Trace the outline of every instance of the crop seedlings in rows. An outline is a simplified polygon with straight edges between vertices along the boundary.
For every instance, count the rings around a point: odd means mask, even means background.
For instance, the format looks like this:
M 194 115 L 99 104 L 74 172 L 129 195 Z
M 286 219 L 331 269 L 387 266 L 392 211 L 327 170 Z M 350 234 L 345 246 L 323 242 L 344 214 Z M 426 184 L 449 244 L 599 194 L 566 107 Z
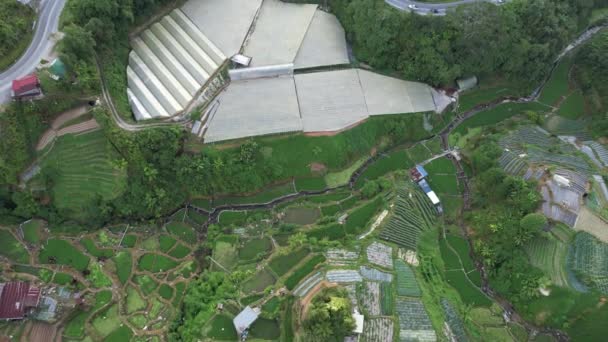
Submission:
M 392 247 L 386 245 L 378 242 L 374 242 L 367 247 L 367 254 L 368 260 L 372 263 L 383 267 L 393 269 L 392 252 Z
M 441 298 L 441 305 L 446 319 L 445 322 L 449 329 L 450 334 L 451 332 L 450 340 L 461 342 L 465 342 L 469 340 L 468 339 L 461 319 L 454 308 L 452 306 L 445 298 Z
M 361 275 L 366 279 L 373 281 L 387 282 L 391 282 L 393 277 L 393 275 L 389 273 L 383 272 L 376 269 L 365 266 L 361 266 L 360 269 Z
M 436 341 L 437 338 L 429 317 L 424 306 L 420 300 L 414 300 L 399 298 L 396 302 L 396 310 L 399 320 L 400 336 L 400 340 L 405 341 Z
M 388 318 L 372 318 L 368 319 L 366 318 L 364 326 L 363 336 L 363 340 L 369 342 L 380 342 L 393 341 L 394 329 L 394 323 L 392 319 Z
M 326 275 L 326 279 L 330 282 L 341 283 L 351 283 L 360 282 L 363 280 L 360 273 L 356 270 L 341 269 L 329 270 Z
M 381 314 L 380 307 L 380 283 L 376 282 L 364 282 L 360 292 L 360 299 L 363 307 L 366 311 L 368 315 L 374 316 L 378 316 Z
M 323 280 L 323 274 L 322 272 L 318 272 L 301 282 L 301 284 L 294 289 L 293 293 L 297 296 L 302 297 L 306 296 L 311 289 Z
M 331 265 L 346 265 L 355 263 L 359 257 L 359 253 L 357 252 L 340 249 L 329 249 L 325 254 L 325 255 Z

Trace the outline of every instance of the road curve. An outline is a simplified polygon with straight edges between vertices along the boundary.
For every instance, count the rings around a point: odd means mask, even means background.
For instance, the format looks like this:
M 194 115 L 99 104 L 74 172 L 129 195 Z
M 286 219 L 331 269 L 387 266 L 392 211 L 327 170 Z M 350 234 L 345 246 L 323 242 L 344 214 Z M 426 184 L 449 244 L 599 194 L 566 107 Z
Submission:
M 59 18 L 65 4 L 66 0 L 46 0 L 39 11 L 33 39 L 29 47 L 16 63 L 0 74 L 0 105 L 11 100 L 10 92 L 12 81 L 17 78 L 22 77 L 34 71 L 42 58 L 52 47 L 51 34 L 58 30 Z
M 462 5 L 474 3 L 479 2 L 487 2 L 495 4 L 502 4 L 503 2 L 496 0 L 462 0 L 444 3 L 429 3 L 416 1 L 406 0 L 385 0 L 386 3 L 398 9 L 403 10 L 408 10 L 420 14 L 427 14 L 444 15 L 448 9 L 456 7 Z M 415 6 L 415 8 L 410 8 L 411 5 Z

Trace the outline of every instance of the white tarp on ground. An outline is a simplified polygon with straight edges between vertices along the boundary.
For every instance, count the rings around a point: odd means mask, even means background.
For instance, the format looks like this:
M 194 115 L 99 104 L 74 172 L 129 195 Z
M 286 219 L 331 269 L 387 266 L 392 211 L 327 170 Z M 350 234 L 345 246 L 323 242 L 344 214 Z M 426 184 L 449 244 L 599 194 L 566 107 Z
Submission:
M 297 98 L 292 76 L 240 81 L 232 82 L 228 88 L 218 97 L 219 104 L 218 108 L 210 122 L 205 138 L 205 142 L 212 142 L 254 136 L 300 131 L 302 130 Z
M 181 9 L 217 47 L 228 57 L 238 53 L 251 26 L 256 13 L 261 5 L 262 0 L 189 0 Z
M 431 88 L 427 85 L 422 83 L 406 81 L 390 77 L 364 70 L 358 70 L 361 84 L 370 115 L 377 115 L 418 112 L 435 111 L 435 106 L 432 95 Z
M 318 5 L 304 4 L 294 4 L 284 3 L 278 0 L 265 0 L 263 4 L 254 30 L 245 47 L 245 55 L 252 57 L 251 66 L 263 66 L 293 63 Z M 226 15 L 221 15 L 222 18 Z
M 301 113 L 302 113 L 304 132 L 336 131 L 343 129 L 368 117 L 368 112 L 356 69 L 343 70 L 295 75 L 296 84 Z
M 314 15 L 296 58 L 294 62 L 296 69 L 316 67 L 330 65 L 347 64 L 349 61 L 345 36 L 345 32 L 337 18 L 333 15 L 317 9 Z

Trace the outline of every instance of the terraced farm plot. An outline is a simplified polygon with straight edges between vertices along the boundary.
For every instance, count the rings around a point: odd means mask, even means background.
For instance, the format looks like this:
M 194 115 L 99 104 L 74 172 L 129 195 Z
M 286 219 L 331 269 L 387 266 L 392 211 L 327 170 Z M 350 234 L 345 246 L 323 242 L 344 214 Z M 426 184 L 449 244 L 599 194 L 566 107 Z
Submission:
M 563 117 L 570 119 L 577 119 L 583 115 L 585 111 L 585 100 L 583 96 L 582 91 L 575 91 L 568 96 L 562 103 L 558 111 L 558 114 Z
M 230 317 L 222 314 L 214 317 L 210 323 L 210 327 L 207 333 L 207 337 L 222 341 L 226 340 L 230 341 L 238 339 L 237 333 Z
M 108 142 L 102 130 L 78 135 L 65 135 L 58 139 L 53 148 L 43 160 L 41 166 L 43 170 L 53 170 L 53 186 L 51 190 L 54 205 L 58 208 L 74 211 L 77 216 L 76 208 L 81 208 L 92 203 L 99 197 L 107 201 L 115 198 L 123 192 L 126 184 L 126 170 L 119 170 L 113 165 L 112 160 L 118 154 Z
M 424 306 L 420 300 L 414 300 L 399 298 L 396 302 L 396 310 L 399 321 L 399 337 L 401 341 L 436 341 L 436 335 L 434 329 Z
M 392 247 L 386 245 L 378 242 L 374 242 L 368 246 L 366 251 L 368 260 L 373 264 L 387 268 L 392 269 L 393 267 L 392 251 Z
M 368 166 L 358 179 L 355 185 L 356 190 L 362 188 L 366 181 L 370 180 L 374 180 L 390 172 L 402 169 L 407 169 L 413 166 L 414 164 L 407 152 L 407 150 L 399 150 L 380 156 L 375 162 Z
M 306 236 L 309 238 L 314 238 L 318 240 L 322 240 L 326 239 L 330 241 L 335 240 L 339 240 L 345 237 L 346 233 L 343 225 L 336 223 L 308 231 Z
M 465 331 L 463 323 L 460 317 L 456 311 L 450 303 L 445 298 L 441 298 L 441 306 L 443 310 L 445 318 L 445 322 L 448 326 L 452 334 L 456 341 L 460 342 L 464 342 L 469 341 Z
M 317 266 L 322 263 L 327 259 L 322 255 L 314 255 L 311 259 L 307 260 L 304 264 L 297 268 L 285 281 L 285 285 L 289 291 L 290 290 L 294 289 L 297 284 L 304 278 L 309 274 L 313 272 Z
M 376 282 L 364 282 L 363 288 L 360 292 L 360 296 L 359 301 L 367 314 L 373 316 L 378 316 L 381 314 L 380 301 L 380 283 Z
M 24 263 L 24 264 L 29 262 L 29 255 L 27 251 L 23 245 L 8 231 L 4 230 L 0 230 L 0 254 L 18 263 Z
M 120 327 L 121 322 L 119 318 L 118 307 L 117 305 L 113 305 L 113 306 L 103 311 L 105 312 L 100 313 L 93 319 L 92 324 L 98 334 L 105 338 L 112 333 L 112 332 Z
M 382 282 L 380 285 L 380 296 L 381 294 L 380 300 L 381 314 L 387 316 L 392 315 L 394 310 L 394 291 L 392 287 L 392 283 Z
M 213 250 L 213 259 L 222 266 L 227 269 L 231 269 L 238 261 L 238 254 L 236 246 L 228 242 L 224 241 L 217 241 Z
M 190 248 L 186 247 L 183 243 L 179 243 L 169 252 L 169 256 L 173 257 L 177 259 L 182 259 L 189 255 L 192 252 Z
M 432 155 L 428 148 L 423 144 L 419 143 L 408 149 L 407 151 L 410 158 L 414 163 L 420 163 L 432 157 Z
M 314 223 L 321 217 L 321 213 L 318 208 L 304 207 L 291 207 L 286 209 L 284 213 L 283 222 L 290 224 L 303 225 L 310 225 Z
M 165 253 L 166 253 L 175 245 L 176 241 L 176 239 L 170 236 L 166 235 L 161 235 L 158 237 L 160 250 Z
M 88 253 L 97 258 L 102 258 L 106 259 L 110 258 L 114 255 L 114 251 L 110 249 L 102 249 L 98 248 L 93 240 L 89 238 L 85 238 L 80 240 L 80 243 L 84 246 Z
M 383 198 L 378 196 L 372 200 L 350 212 L 345 224 L 344 228 L 347 234 L 357 235 L 363 233 L 367 225 L 372 219 L 376 213 L 380 210 L 383 204 Z
M 23 239 L 27 242 L 33 244 L 37 244 L 40 242 L 42 231 L 44 225 L 43 221 L 33 219 L 23 223 L 20 228 L 23 230 Z
M 136 289 L 130 286 L 127 288 L 126 305 L 126 309 L 129 314 L 145 309 L 147 304 L 145 300 L 144 300 Z
M 265 255 L 272 250 L 272 241 L 267 237 L 262 238 L 257 238 L 246 241 L 239 249 L 238 254 L 239 259 L 245 261 L 251 261 L 255 260 L 257 256 Z
M 401 260 L 395 260 L 395 268 L 397 275 L 397 294 L 400 296 L 416 297 L 420 297 L 421 293 L 416 279 L 414 273 L 410 267 Z
M 460 191 L 459 192 L 458 182 L 457 178 L 455 174 L 430 174 L 428 180 L 429 184 L 434 191 L 439 194 L 455 195 L 459 195 Z
M 70 266 L 78 271 L 82 271 L 86 270 L 90 262 L 90 258 L 82 253 L 66 240 L 54 239 L 49 239 L 42 247 L 39 256 L 40 262 L 44 264 L 60 264 Z
M 166 272 L 177 267 L 178 263 L 169 258 L 162 255 L 149 253 L 143 255 L 139 260 L 138 264 L 138 268 L 142 270 L 147 271 L 154 273 Z
M 85 323 L 90 313 L 91 312 L 85 312 L 77 311 L 69 320 L 63 332 L 63 336 L 70 338 L 74 338 L 78 339 L 83 337 L 85 332 Z
M 529 242 L 525 247 L 527 253 L 532 264 L 542 270 L 545 274 L 549 276 L 553 284 L 564 287 L 568 287 L 568 275 L 566 269 L 566 265 L 568 250 L 568 245 L 550 235 L 548 236 L 540 236 Z
M 131 276 L 132 260 L 130 252 L 126 251 L 121 251 L 116 254 L 112 259 L 116 266 L 116 273 L 118 278 L 122 284 L 126 284 L 130 277 Z
M 135 282 L 140 288 L 143 294 L 146 296 L 150 295 L 158 286 L 158 282 L 151 277 L 147 275 L 137 275 L 134 280 Z
M 369 267 L 365 266 L 361 266 L 360 269 L 361 276 L 366 279 L 373 281 L 386 282 L 391 282 L 394 276 L 390 273 L 383 272 L 374 268 Z
M 608 243 L 608 223 L 599 217 L 586 207 L 583 207 L 579 213 L 579 217 L 574 227 L 576 231 L 583 231 L 587 232 L 591 234 L 603 242 Z
M 462 300 L 465 304 L 469 304 L 475 306 L 486 306 L 486 307 L 491 305 L 491 300 L 482 293 L 480 289 L 473 285 L 469 279 L 462 270 L 452 270 L 445 272 L 445 277 L 448 283 L 459 293 Z
M 371 342 L 380 342 L 393 341 L 394 329 L 394 323 L 392 319 L 388 318 L 366 318 L 365 322 L 364 327 L 363 335 L 364 341 Z
M 284 275 L 307 256 L 309 252 L 306 248 L 302 248 L 291 253 L 284 255 L 280 255 L 271 259 L 269 263 L 269 267 L 274 271 L 276 275 L 280 277 Z
M 573 58 L 568 56 L 562 60 L 554 71 L 551 77 L 542 90 L 539 101 L 548 105 L 555 105 L 561 97 L 567 95 L 569 88 L 569 78 L 570 70 L 573 64 Z
M 397 197 L 393 212 L 388 222 L 381 231 L 380 238 L 398 245 L 412 250 L 416 250 L 419 236 L 422 231 L 429 229 L 436 223 L 436 211 L 427 196 L 418 189 L 414 189 L 404 185 L 400 185 L 397 190 Z
M 185 223 L 172 221 L 174 222 L 167 223 L 166 227 L 169 233 L 183 241 L 190 244 L 193 244 L 197 242 L 197 237 L 196 233 L 194 229 L 191 225 Z
M 479 113 L 473 117 L 468 119 L 454 130 L 452 134 L 459 134 L 463 135 L 466 134 L 468 129 L 492 125 L 517 115 L 523 114 L 527 111 L 531 110 L 540 113 L 546 112 L 549 108 L 545 105 L 535 102 L 529 103 L 510 103 L 502 104 L 496 107 Z
M 257 272 L 253 277 L 249 279 L 244 282 L 242 288 L 243 292 L 248 293 L 261 292 L 269 286 L 273 285 L 276 280 L 272 274 L 266 269 L 261 269 L 263 270 Z
M 587 285 L 598 290 L 604 294 L 608 294 L 608 244 L 601 242 L 590 234 L 585 232 L 581 232 L 576 235 L 568 257 L 568 266 L 576 275 L 578 279 Z
M 275 320 L 268 319 L 263 317 L 260 317 L 253 323 L 250 329 L 250 333 L 252 337 L 264 340 L 277 340 L 280 336 L 280 330 L 279 323 Z

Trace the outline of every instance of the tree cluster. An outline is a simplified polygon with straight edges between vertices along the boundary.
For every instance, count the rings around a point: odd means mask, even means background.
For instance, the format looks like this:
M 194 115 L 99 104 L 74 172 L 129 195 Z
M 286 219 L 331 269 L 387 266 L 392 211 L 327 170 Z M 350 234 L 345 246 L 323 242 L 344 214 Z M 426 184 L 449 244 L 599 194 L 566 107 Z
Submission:
M 315 297 L 310 305 L 307 316 L 303 323 L 304 330 L 307 341 L 313 341 L 334 342 L 343 341 L 345 336 L 350 335 L 355 327 L 355 322 L 352 316 L 352 305 L 345 289 L 341 288 L 330 288 L 323 291 Z
M 589 129 L 598 137 L 608 135 L 608 57 L 608 32 L 605 31 L 600 33 L 587 44 L 584 45 L 576 57 L 576 64 L 577 78 L 583 89 L 587 97 L 592 100 L 588 102 L 592 105 L 594 111 Z
M 475 174 L 472 191 L 474 204 L 474 211 L 466 216 L 467 223 L 474 229 L 474 249 L 481 258 L 488 272 L 488 277 L 492 288 L 515 303 L 521 303 L 539 295 L 538 288 L 544 283 L 543 272 L 532 266 L 523 248 L 525 244 L 538 235 L 547 224 L 547 219 L 541 214 L 535 213 L 541 199 L 534 182 L 526 181 L 521 178 L 508 175 L 498 167 L 496 161 L 502 150 L 487 135 L 483 140 L 473 140 L 468 148 L 472 152 L 470 159 Z
M 592 8 L 602 5 L 605 0 L 539 0 L 533 1 L 515 0 L 499 6 L 484 2 L 459 7 L 444 17 L 423 16 L 399 11 L 387 6 L 383 0 L 331 0 L 330 4 L 345 28 L 348 38 L 352 43 L 357 57 L 375 68 L 396 71 L 406 78 L 425 82 L 435 85 L 452 85 L 456 78 L 469 75 L 486 76 L 500 76 L 530 87 L 534 85 L 546 75 L 557 52 L 562 49 L 586 22 Z
M 0 0 L 0 43 L 0 59 L 8 55 L 25 40 L 29 32 L 31 32 L 34 18 L 34 12 L 32 8 L 14 0 Z

